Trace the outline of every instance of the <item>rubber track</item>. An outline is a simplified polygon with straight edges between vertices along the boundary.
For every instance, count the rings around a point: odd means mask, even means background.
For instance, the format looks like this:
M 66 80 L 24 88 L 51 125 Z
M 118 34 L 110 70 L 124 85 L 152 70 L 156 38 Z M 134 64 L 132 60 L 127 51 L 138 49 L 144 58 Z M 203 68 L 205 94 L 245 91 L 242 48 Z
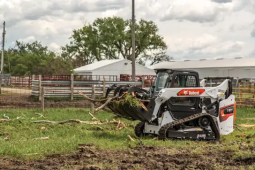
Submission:
M 140 136 L 144 135 L 142 131 L 140 130 L 143 130 L 145 125 L 145 122 L 139 122 L 135 127 L 135 133 L 137 137 L 142 137 Z
M 167 131 L 169 128 L 177 125 L 183 123 L 196 119 L 203 116 L 209 116 L 212 122 L 213 119 L 211 115 L 204 113 L 197 113 L 199 114 L 195 114 L 182 119 L 177 120 L 164 125 L 160 128 L 158 137 L 159 140 L 165 140 L 167 139 L 166 135 Z M 216 127 L 214 122 L 211 123 L 214 125 L 214 130 L 216 130 L 215 134 L 216 136 L 216 140 L 219 140 L 219 131 L 217 127 Z

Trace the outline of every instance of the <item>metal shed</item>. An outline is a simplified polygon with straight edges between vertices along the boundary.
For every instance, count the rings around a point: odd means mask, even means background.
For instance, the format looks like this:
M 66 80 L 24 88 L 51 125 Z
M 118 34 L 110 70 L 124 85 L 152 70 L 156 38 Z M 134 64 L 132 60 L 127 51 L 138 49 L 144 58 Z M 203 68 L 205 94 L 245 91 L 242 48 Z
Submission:
M 124 59 L 119 59 L 115 60 L 103 60 L 96 62 L 92 64 L 87 65 L 74 69 L 74 73 L 75 73 L 79 75 L 86 75 L 96 77 L 94 76 L 107 77 L 116 77 L 118 81 L 119 80 L 121 75 L 131 75 L 132 73 L 132 61 Z M 151 69 L 144 66 L 140 65 L 136 63 L 136 74 L 137 76 L 146 75 L 155 75 L 155 74 L 154 70 Z
M 255 77 L 255 58 L 244 58 L 236 57 L 238 58 L 228 59 L 219 58 L 217 59 L 210 59 L 192 60 L 176 61 L 166 62 L 162 62 L 149 67 L 149 68 L 153 69 L 157 68 L 176 69 L 187 69 L 197 71 L 199 74 L 200 78 L 202 78 L 210 76 L 228 76 L 238 78 L 240 79 L 245 78 L 250 78 Z

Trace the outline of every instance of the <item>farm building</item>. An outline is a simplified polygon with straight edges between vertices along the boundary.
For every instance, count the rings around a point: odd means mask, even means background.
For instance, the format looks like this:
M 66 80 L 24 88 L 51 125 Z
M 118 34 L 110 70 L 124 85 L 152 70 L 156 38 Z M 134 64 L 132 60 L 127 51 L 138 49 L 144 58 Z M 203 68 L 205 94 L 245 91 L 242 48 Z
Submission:
M 255 77 L 255 58 L 242 58 L 226 59 L 220 58 L 218 59 L 211 59 L 205 60 L 207 59 L 195 60 L 174 61 L 168 62 L 162 62 L 149 67 L 150 68 L 152 69 L 157 68 L 176 69 L 193 70 L 198 72 L 200 77 L 200 78 L 216 76 L 223 77 L 228 76 L 241 79 L 244 78 L 250 78 Z
M 119 59 L 117 60 L 103 60 L 87 65 L 74 69 L 74 73 L 80 75 L 84 75 L 93 77 L 93 79 L 100 79 L 104 78 L 110 81 L 115 81 L 120 80 L 121 76 L 126 75 L 132 75 L 132 61 L 124 59 Z M 142 75 L 150 76 L 150 75 L 154 76 L 155 74 L 154 70 L 138 64 L 136 62 L 136 75 L 139 76 L 144 76 Z

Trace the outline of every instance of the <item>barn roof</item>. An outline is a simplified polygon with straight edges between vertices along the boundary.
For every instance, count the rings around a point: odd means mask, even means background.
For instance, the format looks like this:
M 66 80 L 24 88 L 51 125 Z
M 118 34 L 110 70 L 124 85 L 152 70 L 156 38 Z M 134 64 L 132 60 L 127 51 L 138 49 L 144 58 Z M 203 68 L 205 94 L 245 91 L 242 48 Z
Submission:
M 211 59 L 205 60 L 207 59 L 195 60 L 191 60 L 177 61 L 163 62 L 150 66 L 149 68 L 153 69 L 157 69 L 161 68 L 166 69 L 184 69 L 203 68 L 221 68 L 228 67 L 226 68 L 237 67 L 255 67 L 255 58 L 242 58 L 226 59 L 221 58 L 217 59 Z
M 103 60 L 87 65 L 74 69 L 74 71 L 87 71 L 89 72 L 95 70 L 99 68 L 104 67 L 108 65 L 110 65 L 124 60 L 120 59 L 117 59 L 115 60 Z

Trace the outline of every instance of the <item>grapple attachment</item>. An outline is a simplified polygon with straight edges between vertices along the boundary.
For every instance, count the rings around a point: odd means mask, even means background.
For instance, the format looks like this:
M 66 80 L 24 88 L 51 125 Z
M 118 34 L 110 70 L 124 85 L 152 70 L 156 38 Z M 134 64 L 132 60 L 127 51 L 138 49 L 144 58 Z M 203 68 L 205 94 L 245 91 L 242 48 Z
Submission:
M 149 93 L 147 90 L 139 88 L 139 87 L 127 85 L 125 86 L 119 86 L 113 85 L 107 89 L 106 98 L 108 97 L 111 91 L 114 91 L 112 96 L 117 96 L 120 98 L 113 102 L 112 102 L 107 105 L 110 110 L 115 114 L 118 116 L 123 117 L 127 119 L 132 120 L 148 121 L 151 119 L 155 105 L 155 100 L 149 97 Z M 133 106 L 128 102 L 121 102 L 121 97 L 126 96 L 124 95 L 130 94 L 134 100 L 135 99 L 138 103 L 139 101 L 139 105 Z

